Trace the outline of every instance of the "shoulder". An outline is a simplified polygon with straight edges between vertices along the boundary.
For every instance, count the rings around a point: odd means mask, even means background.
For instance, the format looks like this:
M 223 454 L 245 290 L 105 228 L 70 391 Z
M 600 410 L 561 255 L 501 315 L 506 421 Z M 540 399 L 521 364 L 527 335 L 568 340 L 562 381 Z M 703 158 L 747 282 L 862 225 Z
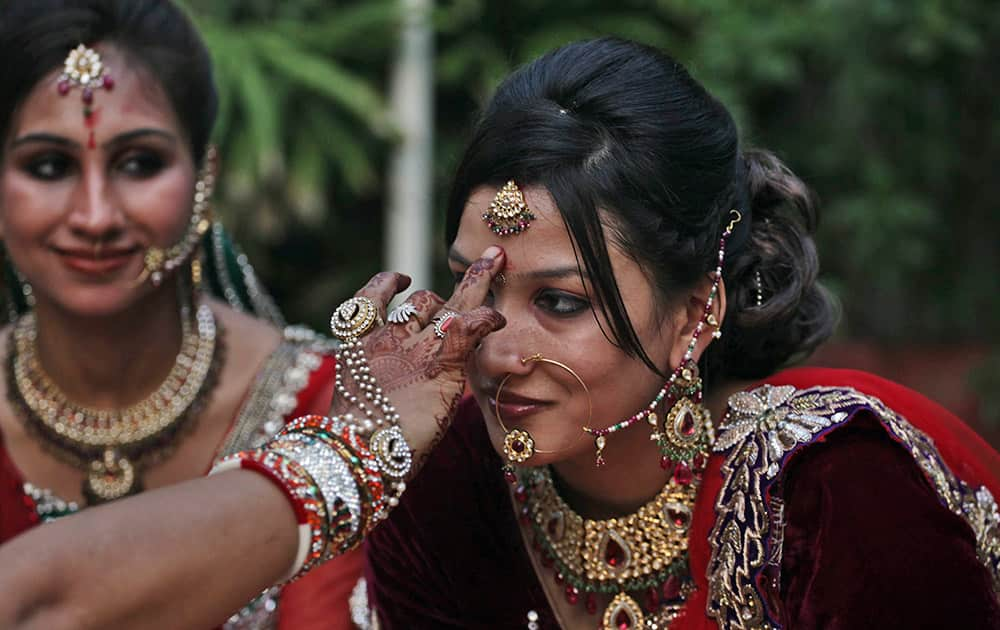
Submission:
M 943 456 L 930 432 L 937 436 L 962 435 L 962 423 L 933 402 L 899 385 L 867 373 L 841 370 L 803 369 L 779 373 L 758 386 L 731 396 L 728 415 L 722 421 L 714 449 L 722 457 L 721 484 L 715 497 L 715 521 L 709 536 L 711 551 L 709 574 L 713 593 L 708 612 L 721 621 L 746 616 L 759 625 L 770 621 L 757 585 L 769 562 L 780 557 L 784 505 L 786 477 L 794 460 L 796 474 L 807 474 L 816 467 L 833 468 L 825 473 L 835 475 L 856 456 L 870 458 L 880 454 L 898 456 L 932 493 L 939 506 L 966 521 L 981 544 L 979 551 L 992 575 L 1000 575 L 1000 519 L 991 489 L 997 483 L 985 464 L 967 469 L 970 479 L 956 474 L 951 464 L 960 463 L 970 448 L 955 442 L 948 457 Z M 744 565 L 744 571 L 733 571 L 732 562 Z M 854 433 L 854 439 L 840 439 Z
M 227 365 L 235 375 L 232 382 L 239 385 L 241 401 L 233 426 L 220 453 L 222 455 L 259 446 L 281 428 L 287 420 L 309 413 L 327 413 L 333 395 L 335 367 L 333 355 L 337 343 L 301 326 L 289 326 L 282 329 L 216 302 L 212 306 L 222 324 L 227 345 Z

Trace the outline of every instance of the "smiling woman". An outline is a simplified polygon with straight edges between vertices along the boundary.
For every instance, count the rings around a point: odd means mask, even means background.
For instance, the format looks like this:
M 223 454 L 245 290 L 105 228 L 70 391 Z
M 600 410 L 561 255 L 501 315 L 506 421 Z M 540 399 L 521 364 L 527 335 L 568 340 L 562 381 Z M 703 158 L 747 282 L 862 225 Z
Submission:
M 24 0 L 5 3 L 0 13 L 0 82 L 0 233 L 5 251 L 12 325 L 0 335 L 6 397 L 0 403 L 0 545 L 35 525 L 128 495 L 203 475 L 218 457 L 255 445 L 276 431 L 286 417 L 328 410 L 333 388 L 330 343 L 301 329 L 279 330 L 280 318 L 245 264 L 237 279 L 229 269 L 236 256 L 220 225 L 212 225 L 210 201 L 216 165 L 207 142 L 215 116 L 216 98 L 208 53 L 186 17 L 169 2 Z M 346 597 L 358 564 L 349 557 L 342 564 L 286 589 L 272 587 L 225 622 L 228 628 L 308 627 L 320 613 L 323 628 L 347 624 Z M 311 611 L 299 604 L 310 599 Z

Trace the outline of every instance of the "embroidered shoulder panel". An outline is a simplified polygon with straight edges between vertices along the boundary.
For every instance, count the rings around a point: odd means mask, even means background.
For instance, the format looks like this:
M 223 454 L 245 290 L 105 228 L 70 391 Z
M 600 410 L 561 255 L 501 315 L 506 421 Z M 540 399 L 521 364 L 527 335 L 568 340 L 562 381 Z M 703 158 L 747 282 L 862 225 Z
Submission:
M 706 613 L 724 629 L 778 629 L 777 612 L 769 609 L 761 589 L 766 567 L 780 567 L 783 522 L 781 498 L 769 493 L 793 453 L 841 425 L 860 411 L 873 412 L 891 436 L 907 449 L 936 490 L 943 504 L 970 524 L 976 536 L 979 557 L 993 575 L 995 590 L 1000 594 L 1000 515 L 994 498 L 986 487 L 973 488 L 953 475 L 937 451 L 932 440 L 878 400 L 850 388 L 815 387 L 800 391 L 793 387 L 765 385 L 754 390 L 739 393 L 730 398 L 730 407 L 713 450 L 726 454 L 722 468 L 723 484 L 715 502 L 716 520 L 709 537 L 711 556 L 708 569 L 709 595 Z
M 308 384 L 311 373 L 321 365 L 324 355 L 332 354 L 336 346 L 336 342 L 321 336 L 306 328 L 297 326 L 284 328 L 284 338 L 259 371 L 231 432 L 220 452 L 221 457 L 240 451 L 259 447 L 283 427 L 287 418 L 297 407 L 297 395 Z

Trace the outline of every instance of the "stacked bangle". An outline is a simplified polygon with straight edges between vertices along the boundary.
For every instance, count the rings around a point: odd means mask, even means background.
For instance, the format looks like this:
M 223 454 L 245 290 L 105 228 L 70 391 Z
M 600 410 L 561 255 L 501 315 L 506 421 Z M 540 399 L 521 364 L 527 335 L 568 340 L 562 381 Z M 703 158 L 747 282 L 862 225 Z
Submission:
M 266 476 L 282 490 L 295 512 L 299 527 L 299 550 L 286 580 L 296 579 L 331 556 L 341 554 L 357 546 L 366 534 L 397 505 L 412 465 L 412 452 L 398 424 L 399 416 L 371 373 L 359 338 L 379 322 L 378 311 L 371 299 L 356 296 L 338 308 L 331 319 L 331 327 L 342 343 L 337 353 L 336 391 L 363 414 L 359 420 L 351 414 L 332 418 L 316 415 L 303 416 L 290 422 L 260 449 L 236 454 L 220 462 L 211 473 L 238 468 L 252 470 Z M 359 389 L 355 394 L 348 389 L 349 384 Z
M 282 578 L 282 582 L 292 580 L 305 573 L 324 559 L 329 530 L 328 505 L 311 475 L 299 462 L 267 449 L 239 452 L 224 459 L 211 470 L 210 474 L 215 474 L 229 470 L 240 469 L 250 470 L 262 475 L 274 483 L 282 491 L 294 510 L 298 525 L 299 543 L 292 569 Z

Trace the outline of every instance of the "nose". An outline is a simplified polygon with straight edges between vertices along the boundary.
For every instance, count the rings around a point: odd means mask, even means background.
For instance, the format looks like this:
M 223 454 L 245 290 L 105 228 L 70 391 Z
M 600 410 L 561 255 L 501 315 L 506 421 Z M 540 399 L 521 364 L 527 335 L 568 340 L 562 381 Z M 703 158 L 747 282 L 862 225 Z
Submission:
M 480 378 L 484 381 L 496 383 L 507 374 L 528 375 L 534 367 L 531 362 L 524 363 L 521 359 L 541 351 L 532 342 L 536 336 L 526 317 L 511 317 L 505 312 L 506 326 L 483 339 L 475 357 L 476 367 L 480 372 Z
M 70 228 L 75 234 L 88 240 L 103 241 L 110 240 L 124 228 L 124 217 L 108 177 L 97 166 L 84 168 L 73 198 L 67 221 Z

